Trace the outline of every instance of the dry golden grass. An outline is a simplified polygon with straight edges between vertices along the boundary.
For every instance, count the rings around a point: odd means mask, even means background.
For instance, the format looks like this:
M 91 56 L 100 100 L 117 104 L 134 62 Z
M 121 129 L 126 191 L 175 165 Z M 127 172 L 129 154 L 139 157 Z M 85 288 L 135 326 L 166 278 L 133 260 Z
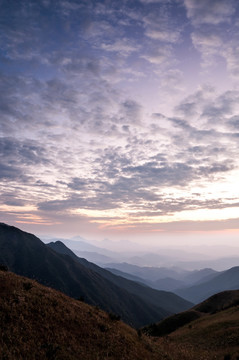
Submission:
M 105 359 L 118 360 L 239 360 L 239 306 L 236 305 L 214 314 L 208 314 L 180 328 L 167 336 L 150 338 L 138 333 L 127 325 L 99 309 L 68 297 L 59 292 L 41 285 L 31 280 L 21 277 L 9 272 L 0 271 L 0 360 L 7 360 L 101 360 Z
M 136 331 L 120 321 L 115 320 L 113 316 L 80 301 L 69 298 L 61 293 L 43 286 L 26 278 L 20 277 L 12 273 L 0 271 L 0 326 L 1 330 L 0 339 L 0 360 L 32 360 L 37 359 L 42 360 L 46 359 L 67 360 L 83 360 L 120 359 L 131 360 L 163 359 L 158 350 L 150 345 L 150 340 L 143 336 L 139 336 Z
M 194 359 L 201 360 L 221 360 L 225 359 L 232 360 L 239 360 L 239 306 L 236 306 L 212 315 L 207 315 L 179 329 L 166 337 L 154 339 L 155 341 L 169 357 L 169 359 L 176 360 L 190 360 Z

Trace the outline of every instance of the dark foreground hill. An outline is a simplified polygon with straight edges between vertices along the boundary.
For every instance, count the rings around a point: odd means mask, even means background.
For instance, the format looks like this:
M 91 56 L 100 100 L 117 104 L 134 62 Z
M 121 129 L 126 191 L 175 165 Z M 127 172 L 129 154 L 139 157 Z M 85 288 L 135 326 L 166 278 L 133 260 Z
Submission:
M 143 332 L 155 337 L 158 345 L 162 347 L 162 351 L 165 351 L 169 358 L 175 360 L 189 360 L 193 359 L 212 360 L 239 360 L 239 290 L 233 291 L 227 291 L 216 294 L 198 305 L 187 311 L 180 314 L 174 315 L 158 323 L 144 328 Z
M 74 298 L 84 298 L 87 303 L 99 306 L 104 310 L 109 311 L 121 316 L 124 321 L 133 326 L 137 327 L 160 320 L 174 312 L 165 309 L 156 304 L 147 301 L 119 286 L 97 272 L 90 268 L 85 266 L 71 256 L 57 253 L 46 245 L 33 235 L 22 231 L 14 227 L 3 224 L 0 224 L 0 263 L 4 264 L 12 271 L 16 273 L 36 280 L 45 285 L 56 289 Z M 187 302 L 174 295 L 175 299 L 180 299 L 180 303 L 185 308 L 189 307 Z M 170 301 L 173 294 L 171 294 Z
M 47 359 L 56 360 L 103 360 L 107 359 L 116 360 L 216 360 L 239 360 L 239 354 L 239 291 L 227 292 L 214 296 L 193 309 L 203 314 L 200 318 L 180 327 L 169 335 L 161 337 L 147 337 L 120 321 L 114 316 L 95 307 L 69 297 L 57 291 L 43 286 L 32 280 L 8 272 L 0 271 L 0 360 L 43 360 Z
M 132 360 L 163 359 L 155 347 L 150 345 L 150 340 L 138 335 L 136 331 L 113 316 L 102 311 L 97 308 L 71 298 L 55 290 L 43 286 L 27 278 L 21 277 L 9 272 L 0 271 L 0 360 L 43 360 L 47 359 L 56 360 L 101 360 L 106 359 L 117 360 L 121 359 Z

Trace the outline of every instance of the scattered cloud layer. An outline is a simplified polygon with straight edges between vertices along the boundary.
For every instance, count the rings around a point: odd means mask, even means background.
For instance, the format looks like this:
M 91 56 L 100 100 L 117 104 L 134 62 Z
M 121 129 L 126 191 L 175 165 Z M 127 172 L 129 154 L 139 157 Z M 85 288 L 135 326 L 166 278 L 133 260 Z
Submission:
M 1 198 L 0 211 L 6 221 L 52 226 L 62 224 L 80 224 L 87 231 L 127 231 L 144 227 L 149 232 L 158 230 L 172 231 L 192 222 L 221 221 L 236 221 L 238 208 L 238 144 L 239 134 L 238 45 L 238 5 L 236 1 L 213 0 L 209 1 L 184 0 L 184 2 L 167 0 L 93 1 L 62 0 L 57 2 L 50 0 L 16 2 L 3 0 L 0 5 L 1 16 L 0 111 L 0 164 Z

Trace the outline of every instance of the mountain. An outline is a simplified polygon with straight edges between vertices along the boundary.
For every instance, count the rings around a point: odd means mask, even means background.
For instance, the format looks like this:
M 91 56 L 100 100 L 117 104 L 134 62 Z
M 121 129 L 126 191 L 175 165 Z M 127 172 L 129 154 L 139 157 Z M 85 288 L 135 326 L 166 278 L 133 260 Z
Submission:
M 104 264 L 112 262 L 113 258 L 102 254 L 101 253 L 85 251 L 74 250 L 74 253 L 78 255 L 76 256 L 82 257 L 86 259 L 91 262 L 98 264 L 101 266 L 101 264 Z
M 144 251 L 135 256 L 128 257 L 127 262 L 136 265 L 140 266 L 157 267 L 171 267 L 176 265 L 182 261 L 186 263 L 189 262 L 197 261 L 200 259 L 211 259 L 206 255 L 201 253 L 201 250 L 198 254 L 192 247 L 190 252 L 186 251 L 179 247 L 170 248 L 154 248 L 153 252 Z
M 118 276 L 120 276 L 126 278 L 126 279 L 134 281 L 142 284 L 149 285 L 150 282 L 135 275 L 130 274 L 119 270 L 118 269 L 108 268 L 104 268 L 108 271 L 109 271 L 114 274 Z
M 4 264 L 12 271 L 16 273 L 36 280 L 45 285 L 61 291 L 70 296 L 76 298 L 84 298 L 87 303 L 99 306 L 103 309 L 112 312 L 121 316 L 123 320 L 136 327 L 159 320 L 175 311 L 167 310 L 152 302 L 148 302 L 120 287 L 90 268 L 90 265 L 87 268 L 84 264 L 91 264 L 84 259 L 79 263 L 77 256 L 72 257 L 72 254 L 60 254 L 44 244 L 43 242 L 34 235 L 24 232 L 17 228 L 4 224 L 0 224 L 0 263 Z M 173 294 L 169 294 L 169 300 L 174 295 L 180 306 L 189 307 L 187 302 Z M 155 294 L 154 301 L 161 296 Z M 177 307 L 177 301 L 175 306 Z
M 122 263 L 110 263 L 105 265 L 106 268 L 111 268 L 119 270 L 139 277 L 145 280 L 148 280 L 152 282 L 168 277 L 180 280 L 184 274 L 187 274 L 188 272 L 182 269 L 178 268 L 155 267 L 146 266 L 140 267 L 142 266 L 135 265 L 128 263 L 124 262 Z
M 117 261 L 118 257 L 121 257 L 121 254 L 114 253 L 113 251 L 103 248 L 97 246 L 89 243 L 85 241 L 81 238 L 79 237 L 75 237 L 74 240 L 68 239 L 54 238 L 48 239 L 44 239 L 44 243 L 55 243 L 59 241 L 65 245 L 69 248 L 76 254 L 80 257 L 86 258 L 87 260 L 95 263 L 100 264 L 108 263 L 113 261 Z
M 229 268 L 237 266 L 239 263 L 239 255 L 234 255 L 236 256 L 230 256 L 213 259 L 203 260 L 183 261 L 179 261 L 175 262 L 175 266 L 186 269 L 190 271 L 197 269 L 212 268 L 218 271 L 223 271 Z
M 77 250 L 81 251 L 94 252 L 98 252 L 102 254 L 106 254 L 115 255 L 111 251 L 97 246 L 85 241 L 84 240 L 84 239 L 80 237 L 76 237 L 72 240 L 73 239 L 57 238 L 46 238 L 44 239 L 44 243 L 54 243 L 59 241 L 63 243 L 73 251 L 75 252 Z
M 175 289 L 182 288 L 195 282 L 199 282 L 203 279 L 209 277 L 207 278 L 213 277 L 214 274 L 218 273 L 211 269 L 205 269 L 197 271 L 187 271 L 179 270 L 177 271 L 173 269 L 163 268 L 140 267 L 130 264 L 124 263 L 116 264 L 110 264 L 116 267 L 116 269 L 106 267 L 106 269 L 115 274 L 137 282 L 143 283 L 153 288 L 158 290 L 162 290 L 174 292 Z M 127 269 L 130 273 L 125 272 L 117 269 L 117 267 Z M 153 281 L 149 279 L 153 278 L 154 279 L 158 277 L 158 279 Z M 140 277 L 132 274 L 139 274 L 142 276 Z M 169 274 L 174 277 L 167 276 Z
M 144 328 L 141 330 L 149 335 L 157 338 L 157 343 L 161 348 L 164 353 L 166 359 L 179 360 L 183 359 L 185 360 L 198 359 L 209 360 L 213 359 L 218 360 L 222 359 L 231 360 L 235 360 L 239 358 L 239 344 L 238 340 L 239 332 L 239 290 L 227 291 L 215 295 L 189 310 L 180 314 L 174 315 L 158 323 Z
M 140 278 L 142 282 L 155 289 L 175 292 L 176 289 L 187 287 L 187 286 L 206 281 L 212 278 L 219 273 L 210 268 L 199 270 L 190 271 L 175 267 L 171 268 L 159 267 L 142 267 L 135 265 L 129 264 L 124 262 L 122 263 L 114 263 L 106 264 L 105 268 L 112 272 L 121 271 L 121 275 L 127 278 L 131 276 L 135 276 L 139 279 Z
M 111 314 L 77 300 L 71 298 L 55 290 L 46 287 L 27 278 L 8 272 L 0 271 L 0 347 L 0 359 L 18 359 L 31 360 L 35 359 L 76 360 L 82 359 L 86 360 L 107 359 L 143 360 L 147 359 L 158 360 L 162 358 L 148 338 L 138 335 L 137 331 L 120 321 Z
M 234 290 L 239 289 L 239 266 L 237 266 L 218 274 L 211 279 L 197 285 L 192 286 L 185 288 L 175 290 L 175 294 L 176 293 L 186 299 L 195 303 L 199 303 L 207 298 L 212 295 L 225 290 Z
M 51 248 L 58 252 L 70 255 L 85 267 L 97 273 L 112 283 L 116 285 L 130 293 L 140 298 L 144 301 L 165 310 L 169 313 L 175 313 L 189 308 L 193 304 L 186 301 L 172 293 L 164 291 L 159 291 L 151 288 L 141 283 L 135 282 L 120 276 L 117 276 L 106 270 L 90 262 L 85 259 L 77 257 L 75 254 L 62 243 L 57 242 L 48 244 Z
M 151 286 L 156 289 L 160 290 L 173 291 L 178 288 L 186 285 L 186 283 L 180 280 L 178 280 L 168 277 L 161 279 L 156 280 L 158 281 L 151 282 Z
M 218 293 L 212 296 L 201 303 L 188 310 L 184 312 L 173 315 L 163 320 L 157 324 L 153 324 L 145 327 L 143 331 L 149 335 L 154 336 L 162 336 L 167 335 L 180 328 L 186 324 L 188 324 L 197 319 L 209 314 L 214 314 L 224 310 L 233 306 L 239 305 L 239 290 L 235 290 L 233 291 L 226 291 Z
M 216 276 L 219 273 L 211 268 L 203 268 L 205 269 L 190 271 L 188 271 L 183 278 L 183 281 L 187 284 L 193 284 L 203 282 L 205 282 L 205 280 L 209 280 Z

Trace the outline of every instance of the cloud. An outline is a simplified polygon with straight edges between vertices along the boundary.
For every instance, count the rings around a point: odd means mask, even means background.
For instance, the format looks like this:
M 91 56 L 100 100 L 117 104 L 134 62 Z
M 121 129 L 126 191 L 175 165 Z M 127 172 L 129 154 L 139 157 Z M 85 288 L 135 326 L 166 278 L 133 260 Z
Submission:
M 232 117 L 228 119 L 228 120 L 227 124 L 234 130 L 238 130 L 239 128 L 239 115 L 236 115 Z
M 0 178 L 4 180 L 13 181 L 19 181 L 19 183 L 29 183 L 31 176 L 35 171 L 35 168 L 40 165 L 46 166 L 50 165 L 50 162 L 45 151 L 44 147 L 36 144 L 36 142 L 30 140 L 20 141 L 14 138 L 0 138 Z
M 165 63 L 171 58 L 172 50 L 171 46 L 167 45 L 169 46 L 165 46 L 158 48 L 151 49 L 145 54 L 141 55 L 141 57 L 149 62 L 149 63 L 157 65 L 161 65 Z
M 174 43 L 178 42 L 178 41 L 180 37 L 180 31 L 170 31 L 154 28 L 147 28 L 145 34 L 146 36 L 152 39 L 161 41 L 163 42 Z
M 193 172 L 191 167 L 184 163 L 179 163 L 175 162 L 172 166 L 165 164 L 163 166 L 159 166 L 158 164 L 153 162 L 149 162 L 142 165 L 127 167 L 123 169 L 125 174 L 132 174 L 134 179 L 138 181 L 139 184 L 143 183 L 146 188 L 149 186 L 158 186 L 162 187 L 166 185 L 168 186 L 183 185 L 187 183 L 192 180 Z
M 25 205 L 26 201 L 25 199 L 22 199 L 20 194 L 19 193 L 18 195 L 16 190 L 13 192 L 5 192 L 1 197 L 1 203 L 8 206 L 19 207 L 21 207 Z
M 157 4 L 168 3 L 171 1 L 169 0 L 138 0 L 144 4 Z
M 204 65 L 211 66 L 219 56 L 227 61 L 227 68 L 236 80 L 238 51 L 231 25 L 235 24 L 235 2 L 218 0 L 206 1 L 187 0 L 183 2 L 170 0 L 112 1 L 108 2 L 61 0 L 56 4 L 52 1 L 44 0 L 38 2 L 30 0 L 27 7 L 25 2 L 1 2 L 3 18 L 0 41 L 3 50 L 0 79 L 1 86 L 0 111 L 0 140 L 2 192 L 6 206 L 18 206 L 23 211 L 27 203 L 37 208 L 35 215 L 56 221 L 64 221 L 64 215 L 69 219 L 74 216 L 108 211 L 107 215 L 89 215 L 90 220 L 119 217 L 125 221 L 129 217 L 174 215 L 185 210 L 222 208 L 230 205 L 231 190 L 229 184 L 227 190 L 211 199 L 215 187 L 234 176 L 238 168 L 238 92 L 234 90 L 220 92 L 208 84 L 193 91 L 194 83 L 204 78 L 202 74 L 191 71 L 191 64 L 200 51 Z M 200 186 L 201 196 L 191 196 L 192 192 L 198 192 Z
M 0 155 L 2 159 L 11 164 L 17 163 L 22 165 L 24 164 L 29 165 L 48 164 L 49 162 L 46 152 L 43 146 L 35 144 L 36 142 L 29 140 L 24 141 L 20 141 L 14 138 L 0 138 Z
M 238 64 L 239 48 L 235 39 L 231 39 L 231 41 L 230 41 L 224 46 L 223 55 L 226 60 L 227 66 L 229 72 L 233 78 L 233 79 L 238 80 L 239 78 L 239 66 Z
M 215 72 L 216 66 L 226 60 L 228 70 L 234 78 L 238 75 L 236 57 L 237 57 L 236 26 L 236 17 L 237 3 L 233 0 L 228 1 L 218 0 L 207 1 L 207 0 L 198 1 L 194 0 L 185 0 L 184 2 L 187 12 L 188 17 L 191 21 L 194 27 L 194 29 L 191 35 L 192 42 L 194 46 L 200 53 L 202 57 L 202 65 L 204 68 L 211 67 Z M 221 61 L 218 61 L 218 57 L 220 57 Z M 220 67 L 218 71 L 222 71 Z
M 138 50 L 139 48 L 139 46 L 134 44 L 135 45 L 130 44 L 129 40 L 125 38 L 123 39 L 119 39 L 115 42 L 107 44 L 105 43 L 102 44 L 101 47 L 103 50 L 111 52 L 115 52 L 120 53 L 121 56 L 123 54 L 128 55 Z
M 8 180 L 12 181 L 19 180 L 24 180 L 27 178 L 26 175 L 25 177 L 21 168 L 15 166 L 11 166 L 4 164 L 0 163 L 0 178 L 4 180 Z
M 192 20 L 193 24 L 196 26 L 203 24 L 208 24 L 217 25 L 225 22 L 229 22 L 231 17 L 235 12 L 235 5 L 236 5 L 234 0 L 230 0 L 225 2 L 224 0 L 199 0 L 201 1 L 193 0 L 184 0 L 184 2 L 187 12 L 188 17 Z

